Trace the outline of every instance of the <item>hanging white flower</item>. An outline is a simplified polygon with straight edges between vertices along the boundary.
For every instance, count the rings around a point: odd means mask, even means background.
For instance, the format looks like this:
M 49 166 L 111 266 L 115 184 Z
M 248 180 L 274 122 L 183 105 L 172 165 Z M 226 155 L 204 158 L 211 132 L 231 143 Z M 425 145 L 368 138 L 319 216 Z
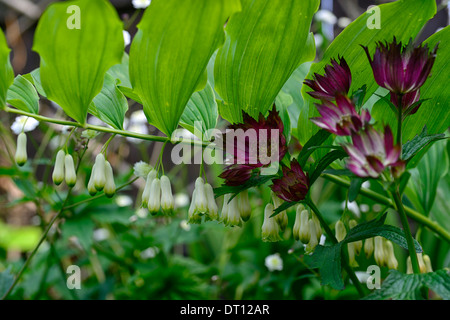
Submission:
M 17 116 L 13 124 L 11 126 L 11 130 L 15 133 L 13 134 L 19 135 L 22 131 L 24 132 L 28 132 L 32 131 L 38 126 L 39 122 L 35 119 L 30 117 L 24 116 Z
M 138 161 L 140 162 L 135 163 L 133 168 L 134 170 L 134 174 L 137 176 L 145 179 L 153 168 L 147 163 L 143 161 Z
M 319 10 L 315 15 L 315 20 L 333 25 L 337 23 L 337 17 L 331 11 L 327 10 Z
M 283 261 L 278 253 L 275 254 L 271 255 L 270 255 L 265 258 L 265 265 L 268 269 L 270 272 L 277 271 L 281 271 L 283 268 Z
M 135 9 L 144 9 L 148 7 L 151 3 L 151 0 L 132 0 L 132 4 Z
M 125 30 L 123 30 L 124 45 L 125 47 L 129 45 L 131 42 L 131 36 L 129 32 Z

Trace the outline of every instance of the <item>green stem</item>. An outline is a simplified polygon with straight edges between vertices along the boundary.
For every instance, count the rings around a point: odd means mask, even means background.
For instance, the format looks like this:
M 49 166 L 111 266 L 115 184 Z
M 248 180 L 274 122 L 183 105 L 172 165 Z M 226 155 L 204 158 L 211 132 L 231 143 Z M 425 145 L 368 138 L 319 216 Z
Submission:
M 70 126 L 93 130 L 95 131 L 109 133 L 127 137 L 136 138 L 141 140 L 161 142 L 169 142 L 172 140 L 168 137 L 142 134 L 128 131 L 88 124 L 83 124 L 76 122 L 57 119 L 47 117 L 36 114 L 30 113 L 20 110 L 8 107 L 5 107 L 3 110 L 10 113 L 18 114 L 27 116 L 35 119 L 41 122 L 53 123 L 59 125 Z M 213 145 L 207 141 L 202 141 L 182 139 L 182 140 L 173 142 L 174 144 L 181 143 L 185 143 L 193 145 L 209 146 Z
M 402 109 L 402 97 L 401 93 L 398 97 L 398 107 L 397 105 L 398 110 L 398 114 L 397 133 L 397 145 L 399 145 L 402 150 L 402 122 L 403 118 Z M 401 152 L 400 153 L 401 155 Z
M 416 252 L 415 250 L 414 241 L 411 232 L 406 214 L 402 203 L 400 194 L 398 190 L 394 191 L 396 192 L 392 192 L 392 196 L 397 208 L 398 214 L 399 214 L 404 231 L 408 246 L 408 249 L 412 265 L 413 270 L 415 274 L 420 274 L 420 270 Z
M 316 206 L 310 198 L 306 200 L 307 205 L 311 208 L 318 218 L 320 223 L 324 229 L 326 234 L 333 244 L 337 244 L 338 242 L 335 236 L 330 228 L 323 218 L 322 214 L 320 212 Z M 346 256 L 342 261 L 343 266 L 356 288 L 360 296 L 360 297 L 364 297 L 365 293 L 363 288 L 361 284 L 353 270 L 349 265 Z
M 405 213 L 412 219 L 417 222 L 421 224 L 440 236 L 441 238 L 450 243 L 450 233 L 437 223 L 431 220 L 426 216 L 408 207 L 403 206 Z M 366 188 L 361 188 L 359 194 L 360 194 L 381 204 L 394 208 L 394 203 L 388 198 L 378 193 Z M 326 179 L 344 187 L 350 187 L 350 181 L 345 180 L 339 177 L 327 174 L 321 175 Z

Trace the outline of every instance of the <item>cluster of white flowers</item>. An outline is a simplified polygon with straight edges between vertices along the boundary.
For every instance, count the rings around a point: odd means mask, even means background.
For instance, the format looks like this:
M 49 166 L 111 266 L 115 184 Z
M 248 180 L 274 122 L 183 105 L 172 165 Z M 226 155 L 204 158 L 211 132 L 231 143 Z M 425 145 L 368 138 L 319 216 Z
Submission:
M 58 151 L 56 157 L 55 164 L 52 176 L 53 181 L 56 185 L 60 185 L 64 180 L 69 187 L 74 187 L 77 181 L 77 176 L 76 172 L 73 158 L 70 154 L 66 154 L 64 150 L 62 149 Z
M 168 215 L 172 215 L 174 208 L 174 198 L 172 192 L 171 184 L 169 178 L 163 174 L 160 179 L 156 170 L 151 169 L 146 178 L 146 183 L 143 191 L 142 198 L 142 207 L 147 208 L 152 215 L 156 215 L 158 213 L 162 210 L 164 214 Z
M 318 219 L 312 212 L 310 219 L 308 210 L 305 209 L 303 205 L 299 204 L 296 209 L 296 217 L 293 229 L 293 233 L 294 239 L 299 240 L 305 245 L 305 250 L 307 253 L 311 253 L 317 245 L 318 245 L 322 235 L 322 230 Z
M 215 200 L 214 193 L 212 186 L 208 183 L 204 183 L 203 179 L 200 177 L 195 180 L 195 187 L 192 196 L 191 204 L 189 208 L 188 215 L 188 222 L 197 224 L 201 223 L 203 215 L 205 217 L 205 221 L 214 220 L 219 220 L 218 208 Z
M 116 192 L 116 187 L 114 179 L 113 170 L 111 164 L 106 160 L 104 155 L 101 153 L 97 155 L 94 165 L 92 169 L 91 176 L 89 180 L 87 188 L 89 193 L 93 196 L 98 192 L 103 191 L 107 197 L 112 197 Z
M 433 270 L 430 258 L 427 254 L 423 255 L 423 253 L 416 253 L 419 265 L 420 274 L 421 273 L 426 273 L 433 272 Z M 408 256 L 407 261 L 407 274 L 413 274 L 413 270 L 410 256 Z

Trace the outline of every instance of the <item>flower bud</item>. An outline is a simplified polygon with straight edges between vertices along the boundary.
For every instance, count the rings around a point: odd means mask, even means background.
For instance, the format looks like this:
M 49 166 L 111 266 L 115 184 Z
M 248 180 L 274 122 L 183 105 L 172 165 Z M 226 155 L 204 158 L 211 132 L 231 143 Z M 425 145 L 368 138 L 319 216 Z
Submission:
M 226 225 L 228 221 L 229 203 L 231 196 L 231 194 L 225 194 L 224 197 L 223 202 L 223 206 L 221 212 L 221 222 L 222 222 Z
M 154 215 L 158 213 L 160 209 L 161 199 L 161 182 L 159 178 L 154 178 L 151 185 L 149 198 L 148 203 L 148 209 L 150 213 Z
M 338 242 L 340 242 L 344 240 L 346 236 L 347 232 L 344 223 L 340 220 L 336 222 L 335 229 L 335 235 Z
M 384 250 L 383 238 L 379 236 L 376 236 L 374 240 L 374 257 L 377 264 L 378 265 L 381 267 L 381 266 L 385 266 L 387 262 L 386 260 L 386 256 Z
M 316 227 L 316 233 L 318 241 L 319 241 L 322 235 L 322 230 L 320 222 L 316 215 L 313 213 L 310 215 L 312 216 L 311 218 L 313 221 Z
M 384 251 L 386 262 L 387 267 L 390 269 L 397 269 L 398 267 L 398 262 L 395 256 L 395 255 L 392 242 L 388 240 L 384 240 Z
M 102 191 L 106 183 L 106 161 L 104 155 L 101 153 L 97 155 L 95 163 L 96 170 L 93 173 L 93 181 L 94 185 L 97 190 L 98 191 Z
M 116 186 L 115 184 L 113 170 L 109 162 L 107 161 L 106 160 L 105 166 L 106 182 L 104 188 L 105 195 L 109 198 L 113 197 L 116 192 Z
M 226 225 L 234 227 L 235 226 L 242 226 L 241 214 L 239 209 L 237 196 L 235 197 L 229 202 L 228 207 L 228 217 Z
M 288 217 L 286 211 L 283 211 L 279 213 L 274 217 L 278 224 L 279 224 L 281 231 L 284 231 L 286 229 L 288 222 Z M 274 192 L 271 192 L 272 199 L 274 206 L 275 210 L 276 209 L 281 206 L 284 202 L 284 201 L 277 196 Z
M 419 266 L 420 273 L 425 273 L 430 271 L 427 271 L 427 267 L 425 263 L 424 258 L 422 253 L 416 253 Z M 407 261 L 407 274 L 411 274 L 414 273 L 413 270 L 410 256 L 408 256 Z
M 355 254 L 358 255 L 359 255 L 362 249 L 363 245 L 362 239 L 358 241 L 354 242 L 354 246 Z M 350 220 L 349 223 L 349 225 L 350 229 L 354 228 L 357 224 L 358 223 L 354 220 Z
M 240 212 L 240 215 L 243 221 L 245 222 L 249 220 L 251 216 L 251 206 L 249 201 L 248 190 L 245 190 L 240 193 L 239 193 L 237 197 L 238 199 L 238 208 Z
M 300 227 L 301 223 L 301 212 L 304 210 L 304 206 L 302 205 L 298 205 L 296 209 L 296 216 L 293 228 L 293 236 L 295 241 L 299 240 Z
M 74 187 L 77 181 L 76 171 L 75 168 L 73 158 L 70 154 L 66 154 L 64 163 L 65 169 L 65 180 L 66 184 L 70 187 Z
M 201 177 L 197 178 L 195 182 L 196 198 L 195 202 L 196 210 L 201 213 L 206 213 L 208 209 L 207 204 L 207 202 L 203 179 Z
M 96 167 L 95 164 L 94 164 L 92 169 L 90 178 L 88 184 L 87 188 L 89 193 L 91 196 L 95 196 L 97 193 L 97 189 L 95 187 L 94 183 L 95 167 Z
M 206 195 L 208 211 L 207 215 L 209 220 L 218 220 L 219 218 L 218 212 L 218 208 L 214 195 L 214 191 L 212 187 L 208 182 L 204 186 Z
M 366 255 L 367 258 L 369 258 L 372 254 L 374 250 L 374 238 L 368 238 L 364 240 L 364 251 Z
M 347 244 L 349 260 L 349 265 L 352 267 L 358 267 L 358 263 L 357 263 L 355 258 L 356 252 L 356 242 L 352 242 Z
M 303 244 L 307 244 L 310 240 L 309 220 L 309 214 L 307 210 L 303 210 L 301 213 L 300 220 L 299 239 Z
M 148 206 L 148 199 L 149 201 L 151 185 L 157 174 L 156 170 L 151 169 L 147 175 L 146 182 L 142 195 L 142 202 L 141 206 L 144 208 L 147 208 Z
M 64 173 L 65 171 L 64 166 L 65 158 L 65 154 L 64 150 L 59 150 L 56 157 L 55 164 L 52 176 L 53 181 L 56 185 L 60 185 L 64 180 L 65 175 Z
M 261 237 L 262 235 L 262 240 L 266 242 L 274 242 L 282 240 L 279 234 L 280 229 L 278 224 L 275 219 L 270 217 L 274 211 L 274 206 L 270 203 L 266 205 L 264 213 L 264 221 L 262 226 L 262 230 Z
M 423 260 L 426 268 L 426 272 L 429 273 L 429 272 L 433 272 L 433 270 L 430 258 L 428 255 L 423 255 Z
M 308 253 L 312 252 L 317 245 L 318 245 L 318 241 L 316 229 L 316 226 L 313 220 L 309 218 L 308 222 L 308 226 L 310 237 L 308 244 L 306 247 L 305 252 Z
M 174 209 L 174 200 L 172 192 L 171 184 L 169 179 L 167 176 L 163 175 L 161 178 L 161 207 L 167 215 L 168 214 L 172 214 Z
M 192 195 L 192 198 L 190 206 L 188 212 L 188 223 L 193 224 L 200 224 L 202 219 L 201 215 L 200 215 L 196 209 L 195 203 L 197 191 L 194 189 L 194 191 Z
M 17 147 L 15 155 L 15 160 L 17 164 L 17 165 L 22 166 L 27 162 L 27 138 L 26 133 L 22 132 L 18 135 L 17 142 Z

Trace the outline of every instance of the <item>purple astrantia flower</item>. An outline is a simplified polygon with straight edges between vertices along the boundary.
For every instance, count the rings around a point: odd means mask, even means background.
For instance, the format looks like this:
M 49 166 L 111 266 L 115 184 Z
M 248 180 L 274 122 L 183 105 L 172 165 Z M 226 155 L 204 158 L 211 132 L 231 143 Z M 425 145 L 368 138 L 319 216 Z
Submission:
M 377 131 L 371 126 L 368 126 L 358 133 L 354 132 L 352 134 L 353 145 L 345 145 L 344 148 L 349 155 L 350 159 L 347 164 L 348 168 L 356 175 L 360 177 L 368 177 L 377 178 L 388 167 L 394 168 L 394 171 L 398 177 L 404 169 L 404 162 L 400 160 L 401 148 L 399 145 L 394 145 L 392 132 L 389 126 L 385 127 L 384 134 Z
M 401 107 L 402 109 L 402 113 L 403 117 L 416 113 L 421 105 L 421 103 L 418 103 L 420 99 L 420 91 L 419 89 L 415 91 L 412 91 L 401 96 L 401 103 L 399 107 L 399 98 L 400 96 L 392 92 L 390 95 L 390 100 L 391 102 L 397 109 Z
M 323 104 L 318 104 L 317 108 L 322 117 L 311 118 L 310 120 L 318 126 L 338 136 L 349 136 L 354 131 L 356 132 L 362 129 L 371 120 L 370 113 L 366 110 L 362 110 L 360 116 L 356 111 L 355 107 L 349 98 L 340 95 L 336 97 L 336 105 L 326 100 Z
M 295 159 L 291 161 L 290 168 L 283 166 L 282 171 L 283 176 L 281 178 L 272 180 L 273 185 L 271 187 L 272 191 L 280 198 L 288 202 L 297 202 L 303 200 L 306 196 L 309 190 L 309 180 L 308 176 L 304 173 L 299 163 Z
M 402 95 L 417 90 L 424 84 L 430 73 L 434 63 L 438 46 L 437 44 L 430 53 L 428 45 L 416 47 L 412 46 L 412 40 L 405 46 L 394 38 L 392 43 L 386 43 L 378 42 L 373 59 L 371 58 L 368 48 L 363 46 L 372 68 L 376 82 L 381 86 L 396 94 Z
M 352 78 L 350 69 L 344 58 L 338 56 L 339 64 L 335 59 L 331 59 L 331 65 L 326 65 L 324 75 L 320 75 L 316 73 L 313 76 L 313 80 L 305 80 L 304 83 L 315 91 L 308 92 L 308 94 L 317 99 L 323 101 L 332 101 L 339 95 L 347 95 L 350 88 Z
M 243 111 L 243 123 L 231 125 L 225 135 L 227 152 L 229 152 L 227 145 L 233 146 L 231 163 L 219 177 L 225 179 L 225 184 L 229 186 L 235 186 L 240 185 L 248 180 L 251 176 L 254 169 L 269 166 L 272 161 L 280 162 L 286 153 L 287 149 L 286 140 L 283 134 L 284 126 L 282 121 L 274 106 L 266 119 L 261 113 L 257 121 Z

